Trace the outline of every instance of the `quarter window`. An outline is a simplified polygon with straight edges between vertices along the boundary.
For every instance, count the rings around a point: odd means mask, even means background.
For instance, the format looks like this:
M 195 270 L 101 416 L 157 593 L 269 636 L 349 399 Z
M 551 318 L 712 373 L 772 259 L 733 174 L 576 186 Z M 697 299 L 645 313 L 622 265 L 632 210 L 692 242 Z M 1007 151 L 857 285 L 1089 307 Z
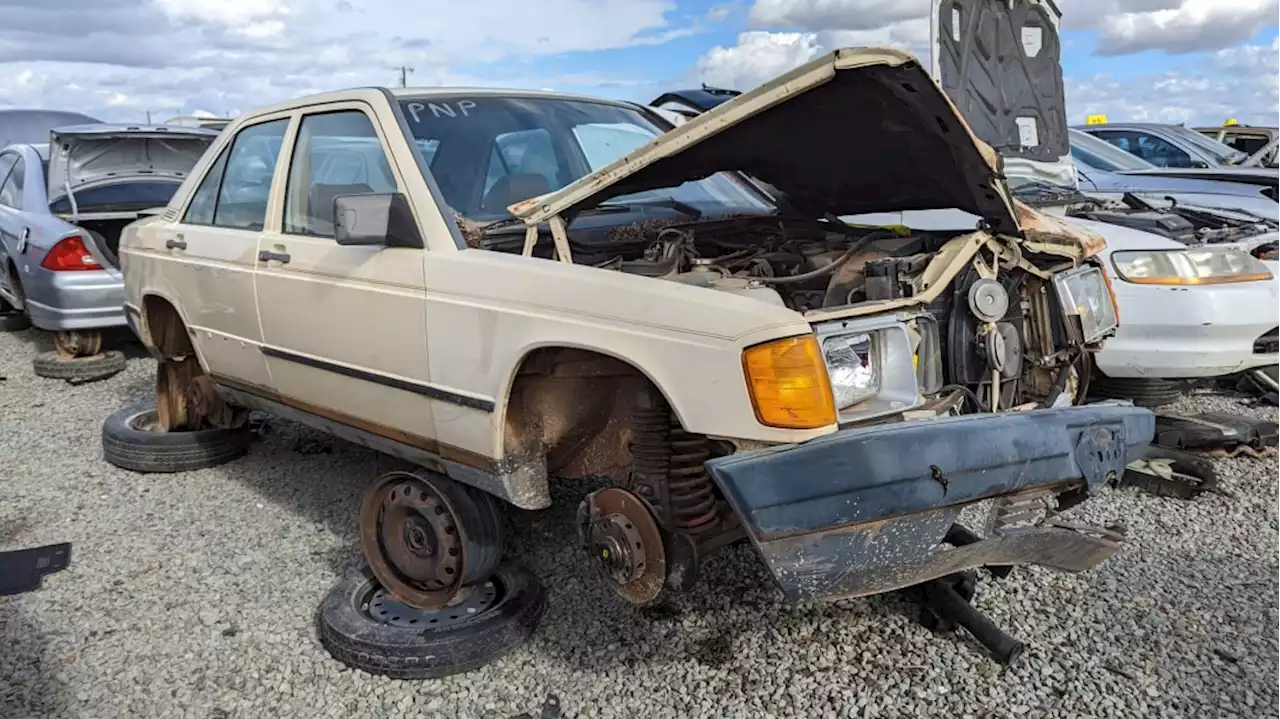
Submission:
M 0 186 L 4 183 L 11 170 L 18 159 L 17 153 L 8 153 L 0 154 Z
M 0 188 L 0 204 L 17 209 L 21 209 L 25 176 L 24 162 L 22 158 L 18 157 L 8 177 Z
M 304 116 L 302 121 L 292 157 L 285 201 L 284 232 L 325 237 L 334 237 L 334 202 L 338 196 L 349 195 L 394 193 L 398 188 L 381 142 L 369 118 L 363 112 L 352 110 Z
M 248 127 L 238 134 L 232 144 L 217 197 L 213 225 L 227 228 L 260 231 L 264 228 L 270 189 L 288 119 L 281 119 Z

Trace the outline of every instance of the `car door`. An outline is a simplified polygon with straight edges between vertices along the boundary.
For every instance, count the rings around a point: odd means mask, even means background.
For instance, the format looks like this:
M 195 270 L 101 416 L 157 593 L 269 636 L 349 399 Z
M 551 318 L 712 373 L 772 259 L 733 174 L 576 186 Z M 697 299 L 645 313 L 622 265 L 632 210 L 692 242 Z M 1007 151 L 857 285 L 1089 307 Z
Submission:
M 1002 154 L 1007 174 L 1027 176 L 1065 186 L 1073 186 L 1077 178 L 1070 154 L 1059 33 L 1060 13 L 1052 0 L 933 0 L 932 34 L 933 75 L 975 134 Z
M 366 104 L 347 102 L 306 110 L 287 142 L 291 149 L 283 192 L 267 232 L 260 240 L 255 282 L 267 361 L 276 391 L 285 402 L 305 411 L 419 446 L 430 447 L 434 434 L 427 354 L 423 249 L 419 248 L 339 245 L 334 238 L 334 202 L 339 195 L 404 192 L 405 181 L 384 150 L 386 133 Z
M 221 380 L 269 391 L 272 385 L 266 362 L 260 350 L 262 343 L 253 279 L 260 236 L 264 233 L 271 188 L 290 117 L 269 118 L 240 129 L 228 144 L 222 145 L 174 222 L 153 233 L 141 233 L 143 245 L 139 249 L 157 258 L 166 290 L 184 314 L 197 349 L 209 372 Z

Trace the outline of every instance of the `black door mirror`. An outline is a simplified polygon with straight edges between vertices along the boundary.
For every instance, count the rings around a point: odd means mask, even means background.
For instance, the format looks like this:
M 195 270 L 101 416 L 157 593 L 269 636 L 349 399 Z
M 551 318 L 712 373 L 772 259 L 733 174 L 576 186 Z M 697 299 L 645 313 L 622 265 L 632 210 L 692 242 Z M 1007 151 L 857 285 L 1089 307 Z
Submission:
M 334 218 L 335 240 L 340 246 L 377 246 L 423 248 L 424 244 L 406 197 L 400 193 L 340 195 L 334 198 Z

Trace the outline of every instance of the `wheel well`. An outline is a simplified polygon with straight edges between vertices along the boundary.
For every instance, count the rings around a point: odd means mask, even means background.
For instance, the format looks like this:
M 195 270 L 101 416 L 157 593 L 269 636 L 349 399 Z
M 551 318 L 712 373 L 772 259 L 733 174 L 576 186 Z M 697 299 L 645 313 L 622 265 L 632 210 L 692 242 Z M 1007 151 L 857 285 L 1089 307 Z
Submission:
M 503 429 L 503 447 L 505 458 L 519 464 L 545 462 L 546 475 L 569 478 L 602 476 L 624 479 L 632 463 L 629 446 L 633 408 L 647 397 L 660 396 L 662 391 L 640 370 L 625 360 L 589 350 L 565 347 L 543 347 L 530 352 L 522 361 L 509 390 Z
M 144 332 L 150 336 L 150 343 L 163 358 L 172 359 L 183 357 L 194 356 L 195 352 L 185 324 L 180 315 L 170 302 L 156 295 L 144 296 L 142 309 Z

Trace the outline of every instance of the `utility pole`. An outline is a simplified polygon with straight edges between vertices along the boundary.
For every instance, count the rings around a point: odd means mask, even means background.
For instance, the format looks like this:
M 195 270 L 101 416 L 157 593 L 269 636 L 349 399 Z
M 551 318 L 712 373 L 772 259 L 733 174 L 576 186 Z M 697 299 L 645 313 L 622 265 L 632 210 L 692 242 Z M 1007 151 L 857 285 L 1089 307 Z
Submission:
M 400 87 L 407 87 L 407 74 L 413 72 L 415 68 L 404 66 L 399 67 L 400 73 Z
M 150 125 L 152 122 L 152 114 L 150 110 L 147 110 L 146 113 L 146 124 Z

